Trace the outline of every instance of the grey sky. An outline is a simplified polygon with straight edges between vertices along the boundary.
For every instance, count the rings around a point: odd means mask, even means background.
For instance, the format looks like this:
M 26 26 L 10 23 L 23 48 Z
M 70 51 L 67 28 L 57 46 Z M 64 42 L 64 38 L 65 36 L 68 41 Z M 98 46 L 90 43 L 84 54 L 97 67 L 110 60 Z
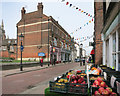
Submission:
M 91 20 L 93 20 L 90 17 L 80 12 L 74 8 L 68 6 L 65 2 L 70 1 L 68 2 L 75 6 L 76 6 L 81 9 L 85 12 L 87 12 L 94 16 L 94 4 L 93 0 L 65 0 L 64 2 L 60 2 L 63 0 L 34 0 L 34 2 L 33 2 L 30 0 L 22 1 L 24 0 L 17 0 L 19 1 L 13 0 L 4 0 L 0 3 L 2 3 L 2 18 L 0 18 L 0 20 L 1 22 L 3 18 L 4 23 L 4 27 L 6 32 L 6 35 L 10 36 L 8 37 L 10 38 L 16 38 L 17 29 L 16 28 L 16 24 L 21 18 L 21 9 L 22 7 L 26 7 L 26 11 L 27 13 L 30 12 L 35 11 L 37 10 L 37 6 L 38 2 L 43 2 L 44 7 L 43 12 L 45 14 L 48 16 L 53 16 L 54 19 L 58 21 L 61 26 L 72 36 L 74 36 L 74 38 L 78 38 L 85 37 L 93 35 L 94 29 L 94 22 L 92 22 L 85 26 L 83 25 L 90 21 Z M 87 51 L 87 53 L 90 53 L 92 47 L 86 47 L 84 46 L 89 46 L 89 41 L 92 41 L 92 38 L 83 42 L 83 46 Z M 79 28 L 79 27 L 83 26 L 82 29 L 79 30 L 75 32 L 75 30 Z M 69 33 L 74 32 L 74 34 L 72 35 Z

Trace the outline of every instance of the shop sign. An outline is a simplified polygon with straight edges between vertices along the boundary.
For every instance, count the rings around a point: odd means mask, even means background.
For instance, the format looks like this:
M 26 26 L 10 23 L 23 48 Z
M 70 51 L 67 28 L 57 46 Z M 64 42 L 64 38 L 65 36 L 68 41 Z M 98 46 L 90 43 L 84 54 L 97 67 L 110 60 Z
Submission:
M 45 53 L 41 52 L 37 54 L 39 55 L 37 56 L 45 56 Z
M 53 52 L 55 52 L 55 47 L 53 47 Z

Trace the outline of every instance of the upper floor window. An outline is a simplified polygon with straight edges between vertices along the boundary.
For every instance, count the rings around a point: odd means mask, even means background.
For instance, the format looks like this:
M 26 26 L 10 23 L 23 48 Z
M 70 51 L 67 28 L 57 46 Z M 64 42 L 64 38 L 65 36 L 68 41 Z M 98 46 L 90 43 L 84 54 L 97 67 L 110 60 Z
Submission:
M 63 48 L 64 45 L 63 44 L 65 43 L 61 42 L 61 47 Z
M 67 49 L 67 44 L 65 44 L 65 49 Z
M 55 36 L 54 41 L 54 46 L 57 46 L 57 38 Z
M 9 43 L 11 43 L 10 39 L 8 42 Z

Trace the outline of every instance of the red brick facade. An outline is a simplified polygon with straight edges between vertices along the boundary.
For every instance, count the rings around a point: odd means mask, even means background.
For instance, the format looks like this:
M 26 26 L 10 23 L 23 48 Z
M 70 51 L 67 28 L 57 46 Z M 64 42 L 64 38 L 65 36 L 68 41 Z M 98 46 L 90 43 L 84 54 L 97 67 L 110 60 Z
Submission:
M 95 30 L 95 34 L 94 32 L 95 36 L 95 64 L 102 64 L 102 49 L 103 47 L 102 46 L 101 33 L 103 26 L 103 2 L 95 2 L 94 6 L 95 6 L 94 10 L 95 8 L 95 26 L 94 24 Z
M 23 44 L 24 48 L 23 53 L 23 59 L 25 59 L 27 60 L 31 58 L 34 59 L 39 59 L 38 54 L 40 52 L 46 53 L 45 54 L 44 61 L 50 61 L 51 46 L 55 47 L 56 48 L 57 56 L 60 55 L 58 56 L 62 55 L 57 53 L 60 52 L 61 52 L 61 42 L 65 43 L 64 44 L 64 48 L 65 48 L 65 44 L 67 44 L 67 50 L 70 47 L 71 41 L 70 42 L 71 38 L 70 35 L 59 25 L 57 21 L 54 20 L 51 16 L 49 17 L 43 14 L 43 7 L 42 3 L 38 3 L 38 10 L 30 13 L 26 13 L 26 10 L 24 8 L 21 10 L 22 16 L 21 20 L 17 23 L 17 37 L 18 43 L 17 41 L 18 47 L 18 58 L 19 60 L 21 55 L 20 48 L 20 44 L 19 35 L 22 33 L 24 36 Z M 57 42 L 57 45 L 55 46 L 54 38 L 56 38 Z M 66 38 L 69 42 L 63 42 Z M 60 61 L 60 59 L 57 59 L 57 61 Z

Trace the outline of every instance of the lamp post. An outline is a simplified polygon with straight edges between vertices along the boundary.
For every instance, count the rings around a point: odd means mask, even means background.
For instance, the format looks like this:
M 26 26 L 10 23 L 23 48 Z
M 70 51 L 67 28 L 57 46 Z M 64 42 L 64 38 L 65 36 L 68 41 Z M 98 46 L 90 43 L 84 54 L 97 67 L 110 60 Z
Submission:
M 23 34 L 21 32 L 21 35 L 19 35 L 20 42 L 21 42 L 20 46 L 21 54 L 21 60 L 20 67 L 20 71 L 23 71 L 22 60 L 22 52 L 24 48 L 22 43 L 24 38 Z
M 82 59 L 81 61 L 82 53 L 82 49 L 83 45 L 82 42 L 79 46 L 79 49 L 80 53 L 79 51 L 80 55 L 79 53 L 80 59 L 80 67 L 82 64 Z

